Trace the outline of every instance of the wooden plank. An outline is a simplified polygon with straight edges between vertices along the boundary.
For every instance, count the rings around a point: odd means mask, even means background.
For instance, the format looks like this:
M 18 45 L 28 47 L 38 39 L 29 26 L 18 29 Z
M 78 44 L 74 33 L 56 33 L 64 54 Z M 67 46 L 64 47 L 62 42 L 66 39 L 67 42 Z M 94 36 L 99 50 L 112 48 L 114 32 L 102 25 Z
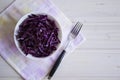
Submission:
M 81 76 L 77 77 L 70 77 L 72 76 L 63 77 L 55 76 L 51 79 L 54 80 L 119 80 L 120 78 L 120 77 L 85 77 Z M 12 77 L 8 77 L 4 78 L 0 78 L 0 80 L 22 80 L 24 79 L 14 77 L 10 78 Z
M 17 77 L 15 76 L 20 77 L 8 64 L 7 64 L 0 56 L 0 77 L 6 77 L 8 76 Z M 0 78 L 0 80 L 1 80 L 1 79 Z
M 111 76 L 115 77 L 119 76 L 120 78 L 120 65 L 119 61 L 120 57 L 120 54 L 117 53 L 120 52 L 120 51 L 115 51 L 117 52 L 113 53 L 111 51 L 107 50 L 108 51 L 103 50 L 99 51 L 101 50 L 95 50 L 95 51 L 93 50 L 89 51 L 91 50 L 87 51 L 88 50 L 84 51 L 86 50 L 79 51 L 81 50 L 77 51 L 78 50 L 74 51 L 71 55 L 70 53 L 69 57 L 65 58 L 63 62 L 58 70 L 56 74 L 58 75 L 56 76 L 66 76 L 68 75 L 72 77 L 87 76 L 85 77 L 90 76 Z M 114 52 L 114 50 L 112 51 Z M 111 53 L 108 53 L 109 52 Z
M 3 12 L 6 8 L 7 7 L 15 0 L 8 0 L 7 2 L 4 0 L 0 0 L 0 13 Z M 3 4 L 4 4 L 4 5 L 3 6 Z
M 113 25 L 120 24 L 120 16 L 114 17 L 108 16 L 110 17 L 104 17 L 96 16 L 98 17 L 92 16 L 84 16 L 78 15 L 80 16 L 74 16 L 74 17 L 72 16 L 70 17 L 72 21 L 73 20 L 77 21 L 78 20 L 84 23 L 85 25 L 87 23 L 88 24 L 92 23 L 92 25 L 95 24 L 104 25 L 102 24 L 107 25 L 105 24 L 110 25 L 108 24 Z
M 1 73 L 0 71 L 0 77 L 5 77 L 9 76 L 14 77 L 19 77 L 19 76 L 11 67 L 7 66 L 5 66 L 1 65 L 0 69 Z
M 112 0 L 107 1 L 109 0 L 90 0 L 92 1 L 86 0 L 79 0 L 81 1 L 77 0 L 71 1 L 67 0 L 63 1 L 65 0 L 61 0 L 60 2 L 55 0 L 53 0 L 62 11 L 70 17 L 73 17 L 80 16 L 78 17 L 83 16 L 94 16 L 99 17 L 97 16 L 102 17 L 107 17 L 111 16 L 115 17 L 116 16 L 120 16 L 120 11 L 118 11 L 120 2 L 119 0 L 114 0 L 116 1 Z M 63 7 L 63 3 L 66 3 L 68 4 L 65 4 Z
M 82 29 L 82 33 L 83 33 L 86 39 L 85 44 L 84 42 L 81 46 L 81 48 L 86 49 L 120 49 L 120 45 L 119 47 L 120 43 L 120 27 L 119 27 L 120 25 L 116 24 L 117 25 L 106 24 L 106 25 L 98 23 L 100 24 L 98 24 L 90 23 L 92 24 L 87 23 L 89 24 L 85 24 Z
M 112 49 L 119 50 L 120 48 L 119 44 L 120 46 L 120 42 L 116 41 L 109 41 L 99 40 L 95 41 L 91 40 L 86 40 L 86 42 L 81 45 L 80 48 L 83 49 L 87 49 L 85 50 L 90 49 L 101 49 L 105 50 L 108 49 L 108 50 Z
M 100 50 L 98 49 L 99 50 L 95 49 L 85 49 L 85 50 L 80 48 L 79 46 L 78 48 L 77 48 L 72 52 L 76 54 L 78 54 L 76 53 L 81 54 L 87 54 L 85 55 L 90 54 L 100 54 L 98 53 L 107 54 L 115 54 L 113 55 L 117 54 L 120 54 L 120 49 L 117 50 L 113 49 L 109 49 L 111 50 L 107 49 Z M 76 56 L 77 56 L 78 55 L 76 55 Z
M 63 77 L 55 76 L 51 79 L 54 80 L 120 80 L 120 77 L 94 77 L 96 76 L 92 77 L 90 77 L 86 76 L 88 77 L 84 76 L 86 77 L 81 76 L 77 77 L 70 77 L 72 76 Z
M 23 80 L 23 79 L 16 77 L 0 77 L 0 80 Z

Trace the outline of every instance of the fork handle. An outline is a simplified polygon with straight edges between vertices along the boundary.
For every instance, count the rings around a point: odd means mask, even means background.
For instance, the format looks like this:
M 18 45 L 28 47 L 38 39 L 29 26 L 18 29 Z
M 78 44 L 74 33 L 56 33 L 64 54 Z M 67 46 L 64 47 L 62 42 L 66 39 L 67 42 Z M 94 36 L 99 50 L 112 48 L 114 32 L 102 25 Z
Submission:
M 66 52 L 67 51 L 63 50 L 57 59 L 50 72 L 48 76 L 48 79 L 52 79 L 51 78 L 54 74 L 61 62 Z

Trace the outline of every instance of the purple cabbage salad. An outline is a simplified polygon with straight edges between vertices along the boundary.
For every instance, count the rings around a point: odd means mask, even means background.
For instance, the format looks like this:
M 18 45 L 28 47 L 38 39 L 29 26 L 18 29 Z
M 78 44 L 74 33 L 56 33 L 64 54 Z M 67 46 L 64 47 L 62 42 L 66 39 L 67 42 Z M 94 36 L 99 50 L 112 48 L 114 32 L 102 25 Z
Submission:
M 61 42 L 59 38 L 58 39 L 58 35 L 59 29 L 55 23 L 55 21 L 50 19 L 48 16 L 49 15 L 43 14 L 30 14 L 32 15 L 28 15 L 28 16 L 19 26 L 19 30 L 17 31 L 18 35 L 17 33 L 16 38 L 18 42 L 21 49 L 26 56 L 29 54 L 35 57 L 44 57 L 48 56 L 54 52 L 52 51 L 55 51 L 56 50 L 59 43 Z

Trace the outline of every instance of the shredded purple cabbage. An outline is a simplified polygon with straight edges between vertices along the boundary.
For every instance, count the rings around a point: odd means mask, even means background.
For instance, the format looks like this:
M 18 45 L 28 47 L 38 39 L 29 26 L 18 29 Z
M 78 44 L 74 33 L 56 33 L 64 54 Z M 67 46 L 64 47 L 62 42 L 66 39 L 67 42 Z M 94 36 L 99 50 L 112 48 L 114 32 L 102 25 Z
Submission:
M 56 25 L 54 20 L 49 19 L 47 15 L 36 14 L 32 14 L 28 16 L 19 26 L 18 34 L 16 35 L 16 39 L 18 40 L 20 47 L 24 53 L 26 55 L 30 54 L 35 57 L 44 57 L 49 56 L 52 52 L 56 50 L 58 45 L 60 42 L 59 38 L 58 37 L 58 32 L 59 30 L 57 26 Z

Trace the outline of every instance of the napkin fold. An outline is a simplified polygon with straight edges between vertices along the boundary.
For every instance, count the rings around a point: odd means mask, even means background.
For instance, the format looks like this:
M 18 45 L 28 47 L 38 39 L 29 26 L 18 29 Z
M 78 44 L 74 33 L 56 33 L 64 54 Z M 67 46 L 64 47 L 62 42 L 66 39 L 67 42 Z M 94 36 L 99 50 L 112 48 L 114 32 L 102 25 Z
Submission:
M 63 50 L 64 44 L 67 40 L 67 37 L 69 33 L 73 26 L 73 24 L 58 8 L 49 0 L 16 0 L 14 3 L 1 14 L 0 15 L 0 54 L 4 60 L 6 60 L 9 65 L 13 67 L 16 71 L 17 72 L 24 78 L 22 79 L 29 80 L 40 80 L 44 78 L 48 73 L 52 67 L 55 61 L 58 57 L 61 51 Z M 38 60 L 32 60 L 28 58 L 27 58 L 21 54 L 18 50 L 15 45 L 13 36 L 14 34 L 14 29 L 16 24 L 21 17 L 26 14 L 32 11 L 36 11 L 42 13 L 47 13 L 55 17 L 55 18 L 58 22 L 61 27 L 62 33 L 62 41 L 59 49 L 52 55 L 46 58 L 45 58 Z M 83 42 L 84 38 L 80 32 L 76 39 L 73 40 L 70 45 L 67 49 L 67 53 L 71 53 L 79 44 Z

